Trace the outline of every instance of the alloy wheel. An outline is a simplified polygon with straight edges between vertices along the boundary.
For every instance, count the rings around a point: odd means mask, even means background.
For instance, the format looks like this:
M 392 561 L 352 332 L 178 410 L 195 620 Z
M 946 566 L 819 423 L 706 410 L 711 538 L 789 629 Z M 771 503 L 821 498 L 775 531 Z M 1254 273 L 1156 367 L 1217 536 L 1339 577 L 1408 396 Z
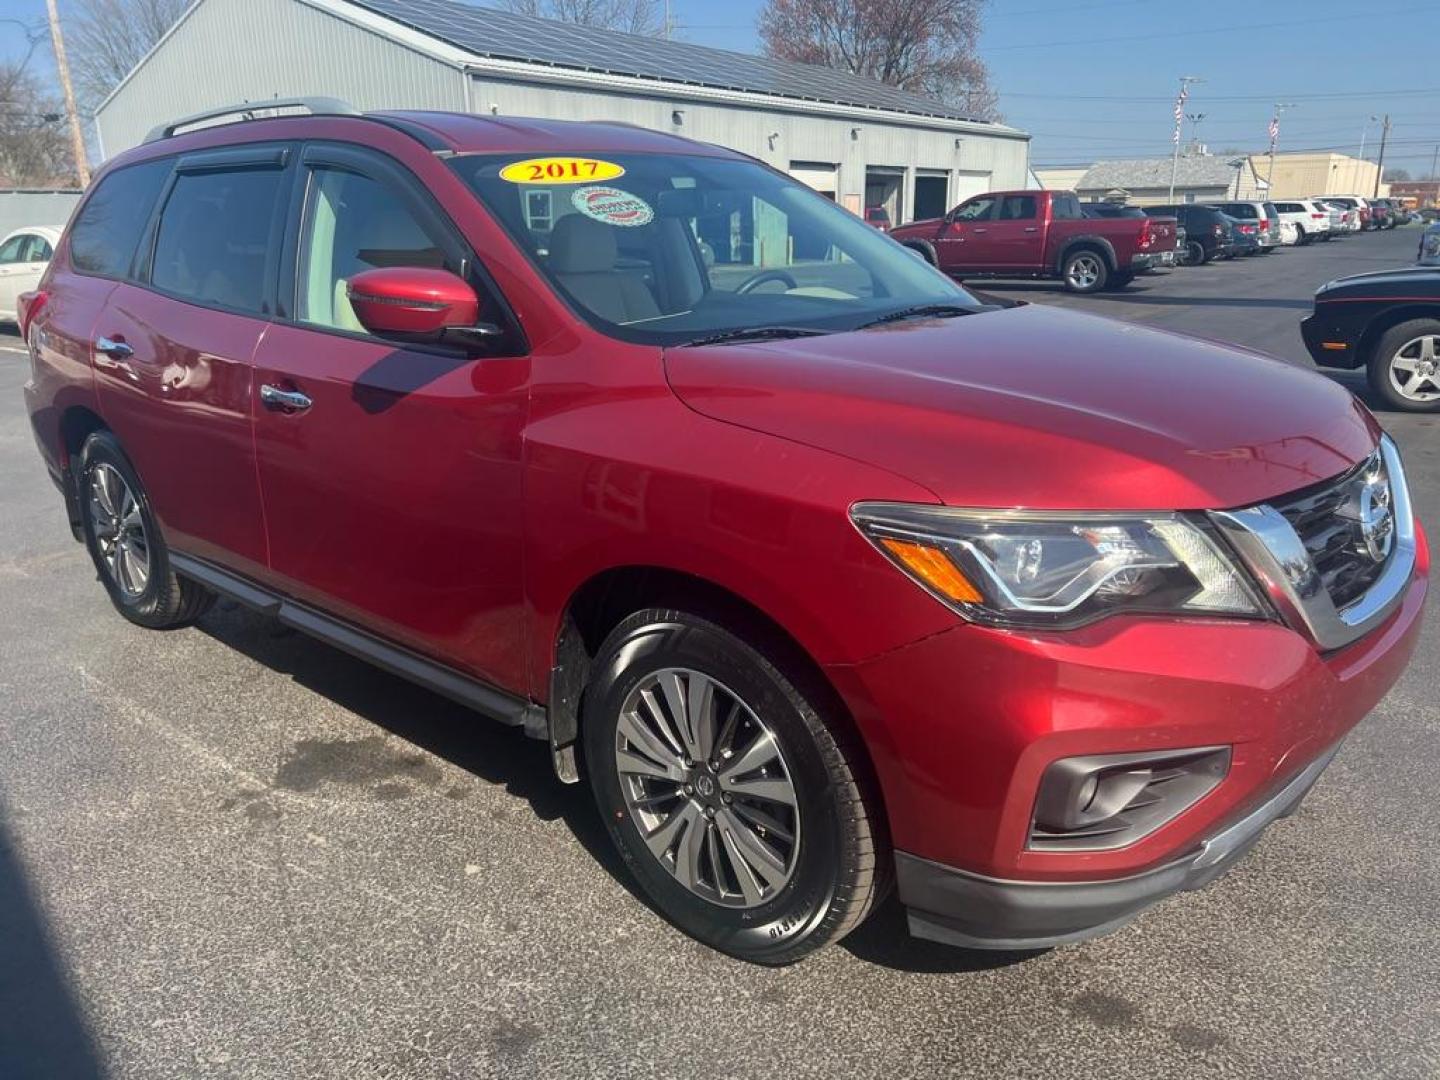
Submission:
M 1440 335 L 1423 335 L 1403 344 L 1391 357 L 1388 373 L 1391 385 L 1400 396 L 1411 401 L 1428 403 L 1440 399 Z
M 1093 287 L 1099 279 L 1101 271 L 1098 257 L 1086 254 L 1078 256 L 1072 261 L 1068 274 L 1069 284 L 1078 289 L 1087 289 Z
M 128 597 L 138 597 L 145 591 L 150 575 L 150 548 L 138 500 L 121 474 L 109 464 L 100 463 L 91 470 L 89 477 L 89 496 L 92 527 L 103 564 L 112 583 Z
M 686 668 L 666 668 L 649 675 L 626 697 L 616 729 L 614 758 L 625 803 L 648 849 L 664 869 L 689 892 L 712 903 L 731 908 L 753 908 L 774 898 L 794 874 L 800 842 L 799 798 L 776 735 L 738 695 L 708 675 Z

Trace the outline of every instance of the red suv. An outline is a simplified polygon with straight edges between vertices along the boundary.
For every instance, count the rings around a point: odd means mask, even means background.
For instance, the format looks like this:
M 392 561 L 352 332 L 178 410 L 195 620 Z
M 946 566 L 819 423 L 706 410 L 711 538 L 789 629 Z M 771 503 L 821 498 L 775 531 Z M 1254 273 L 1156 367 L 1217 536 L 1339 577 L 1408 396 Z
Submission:
M 587 781 L 626 865 L 660 910 L 701 941 L 754 962 L 790 962 L 854 929 L 893 884 L 917 935 L 967 946 L 1030 949 L 1108 932 L 1162 897 L 1219 875 L 1298 800 L 1411 657 L 1425 596 L 1428 553 L 1395 447 L 1351 394 L 1321 377 L 1248 353 L 1042 306 L 986 304 L 852 213 L 746 156 L 639 128 L 430 113 L 343 114 L 341 105 L 309 103 L 310 113 L 223 124 L 214 115 L 165 128 L 98 176 L 21 315 L 34 373 L 25 390 L 40 450 L 115 607 L 136 624 L 165 629 L 196 619 L 220 593 L 549 741 L 560 781 Z

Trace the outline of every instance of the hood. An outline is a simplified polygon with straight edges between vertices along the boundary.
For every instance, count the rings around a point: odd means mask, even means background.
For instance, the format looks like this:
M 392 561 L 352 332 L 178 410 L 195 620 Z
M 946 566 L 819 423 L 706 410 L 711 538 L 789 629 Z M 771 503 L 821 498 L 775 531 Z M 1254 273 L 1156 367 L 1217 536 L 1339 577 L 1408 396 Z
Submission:
M 1433 299 L 1440 296 L 1440 269 L 1414 266 L 1353 275 L 1329 281 L 1316 292 L 1317 299 L 1330 299 L 1341 295 L 1353 298 L 1367 297 L 1382 298 L 1408 298 L 1416 296 Z
M 945 320 L 905 322 L 870 330 L 766 343 L 666 350 L 667 375 L 678 397 L 701 414 L 864 461 L 921 484 L 949 505 L 1070 509 L 1214 509 L 1252 504 L 1335 475 L 1371 453 L 1380 434 L 1372 417 L 1348 391 L 1320 375 L 1245 350 L 1034 304 Z

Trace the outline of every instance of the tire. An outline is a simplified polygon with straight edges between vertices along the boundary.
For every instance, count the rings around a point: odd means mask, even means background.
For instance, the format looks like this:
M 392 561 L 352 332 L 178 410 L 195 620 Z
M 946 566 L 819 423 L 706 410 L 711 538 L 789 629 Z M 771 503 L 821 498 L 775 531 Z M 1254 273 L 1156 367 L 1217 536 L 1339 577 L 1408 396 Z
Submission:
M 187 625 L 206 611 L 214 600 L 214 594 L 192 581 L 178 577 L 171 568 L 168 553 L 145 492 L 134 469 L 112 433 L 103 430 L 92 433 L 82 446 L 76 480 L 84 541 L 112 603 L 126 619 L 150 629 L 168 629 Z
M 599 811 L 623 861 L 661 913 L 695 939 L 737 958 L 766 965 L 791 964 L 859 926 L 889 887 L 891 859 L 882 816 L 862 751 L 839 723 L 827 723 L 818 692 L 808 696 L 800 688 L 805 682 L 719 624 L 673 609 L 651 609 L 629 616 L 606 637 L 585 693 L 582 735 L 585 767 Z M 702 754 L 686 759 L 676 748 L 689 748 L 668 701 L 690 702 L 698 679 L 710 680 L 712 755 L 720 760 L 718 771 Z M 768 817 L 772 827 L 750 828 L 744 842 L 765 844 L 770 854 L 769 871 L 759 858 L 747 864 L 725 838 Z M 745 761 L 768 738 L 779 753 L 751 759 L 759 764 L 726 777 L 724 760 Z M 787 789 L 793 804 L 748 796 L 737 787 L 759 782 L 772 791 Z M 671 774 L 667 779 L 635 771 L 658 762 Z M 720 716 L 736 716 L 734 728 Z
M 1089 294 L 1101 291 L 1106 287 L 1110 272 L 1105 255 L 1099 250 L 1092 248 L 1080 248 L 1066 255 L 1062 263 L 1061 276 L 1067 290 L 1081 294 Z
M 1408 412 L 1440 412 L 1440 319 L 1414 319 L 1400 324 L 1387 331 L 1372 350 L 1367 366 L 1370 385 L 1378 397 L 1391 409 Z M 1407 393 L 1406 388 L 1412 381 L 1424 377 L 1421 387 L 1412 393 Z M 1415 365 L 1415 369 L 1411 371 L 1395 367 L 1398 360 Z
M 1185 266 L 1202 266 L 1210 260 L 1211 256 L 1202 243 L 1197 240 L 1187 240 Z
M 1311 243 L 1312 237 L 1303 227 L 1297 225 L 1297 233 L 1296 246 L 1307 246 Z
M 902 245 L 919 255 L 926 262 L 932 266 L 939 266 L 933 250 L 928 244 L 922 245 L 913 243 Z

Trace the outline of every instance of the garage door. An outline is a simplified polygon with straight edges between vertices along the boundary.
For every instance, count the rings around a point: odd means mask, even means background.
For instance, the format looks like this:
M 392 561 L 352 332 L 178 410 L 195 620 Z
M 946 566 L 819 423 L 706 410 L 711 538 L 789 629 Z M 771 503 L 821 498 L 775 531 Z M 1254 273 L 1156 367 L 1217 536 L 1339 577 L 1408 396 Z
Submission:
M 991 181 L 992 174 L 988 172 L 973 172 L 961 171 L 956 173 L 956 186 L 954 196 L 952 200 L 953 205 L 958 205 L 973 196 L 991 190 L 992 186 Z
M 838 168 L 837 164 L 808 162 L 791 162 L 789 172 L 794 179 L 809 186 L 834 201 L 838 188 Z

